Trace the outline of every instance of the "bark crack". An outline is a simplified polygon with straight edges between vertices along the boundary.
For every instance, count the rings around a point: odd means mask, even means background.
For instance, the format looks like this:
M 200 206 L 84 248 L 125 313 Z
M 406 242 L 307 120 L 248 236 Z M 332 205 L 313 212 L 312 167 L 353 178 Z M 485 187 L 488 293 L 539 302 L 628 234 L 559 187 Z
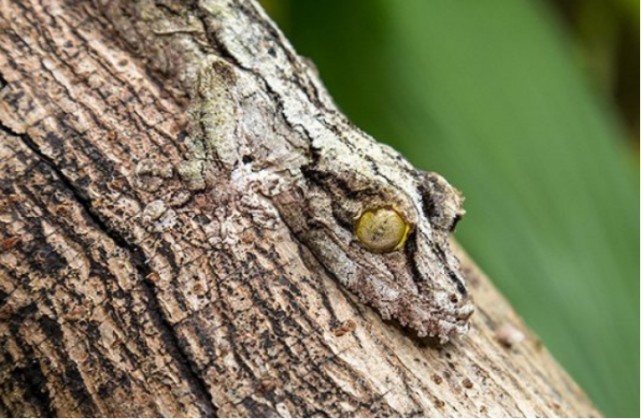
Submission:
M 167 351 L 176 362 L 193 391 L 202 402 L 203 413 L 208 417 L 216 417 L 218 409 L 214 404 L 206 382 L 200 375 L 179 341 L 174 329 L 162 310 L 155 293 L 153 283 L 149 278 L 153 271 L 147 262 L 144 252 L 141 247 L 134 243 L 129 242 L 123 235 L 111 227 L 101 219 L 92 206 L 90 199 L 83 194 L 63 172 L 50 157 L 43 153 L 37 143 L 26 133 L 18 133 L 0 121 L 0 130 L 11 136 L 19 138 L 26 147 L 39 159 L 49 167 L 83 209 L 88 219 L 95 227 L 106 235 L 119 247 L 126 251 L 134 267 L 142 279 L 139 284 L 141 289 L 147 300 L 150 317 L 161 335 Z

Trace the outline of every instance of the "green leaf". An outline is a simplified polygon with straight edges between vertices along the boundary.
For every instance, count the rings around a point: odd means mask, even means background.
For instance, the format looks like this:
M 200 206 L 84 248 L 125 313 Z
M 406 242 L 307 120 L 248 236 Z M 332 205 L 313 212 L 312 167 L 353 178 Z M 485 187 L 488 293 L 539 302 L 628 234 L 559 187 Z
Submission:
M 335 99 L 355 123 L 382 141 L 392 144 L 419 167 L 439 171 L 464 192 L 468 214 L 459 227 L 458 238 L 557 357 L 606 415 L 639 416 L 639 185 L 632 160 L 623 155 L 624 139 L 604 98 L 593 95 L 573 59 L 568 42 L 550 11 L 533 1 L 372 0 L 359 2 L 334 0 L 319 2 L 291 1 L 287 23 L 289 34 L 300 53 L 312 57 Z

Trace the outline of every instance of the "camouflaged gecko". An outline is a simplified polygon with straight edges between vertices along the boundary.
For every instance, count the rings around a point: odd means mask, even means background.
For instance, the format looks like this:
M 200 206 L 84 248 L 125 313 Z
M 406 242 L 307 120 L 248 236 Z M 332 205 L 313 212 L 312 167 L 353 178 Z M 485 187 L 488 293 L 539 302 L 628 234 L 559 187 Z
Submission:
M 403 325 L 415 330 L 418 336 L 434 336 L 445 342 L 455 335 L 466 332 L 473 307 L 456 259 L 449 248 L 448 236 L 463 214 L 461 194 L 439 175 L 413 169 L 392 150 L 365 138 L 356 140 L 369 150 L 346 159 L 336 158 L 336 148 L 318 147 L 314 160 L 301 168 L 301 176 L 294 189 L 281 193 L 276 199 L 283 218 L 301 242 L 307 246 L 328 272 L 364 302 L 375 308 L 384 319 L 396 319 Z
M 378 143 L 349 123 L 336 108 L 309 64 L 299 58 L 277 29 L 264 23 L 269 19 L 249 3 L 244 4 L 243 14 L 228 12 L 227 1 L 202 1 L 198 13 L 205 39 L 215 41 L 210 53 L 201 58 L 200 72 L 184 74 L 185 79 L 192 79 L 192 136 L 200 146 L 201 154 L 225 168 L 243 193 L 253 192 L 268 199 L 297 240 L 307 248 L 330 275 L 387 319 L 395 319 L 421 336 L 433 336 L 445 342 L 455 335 L 466 332 L 473 307 L 456 259 L 448 246 L 448 236 L 463 214 L 461 194 L 439 175 L 416 170 L 401 156 L 389 147 Z M 235 20 L 241 24 L 225 24 L 226 19 Z M 202 54 L 203 48 L 200 44 L 194 54 Z M 207 179 L 206 164 L 203 179 Z M 239 27 L 247 30 L 234 32 Z

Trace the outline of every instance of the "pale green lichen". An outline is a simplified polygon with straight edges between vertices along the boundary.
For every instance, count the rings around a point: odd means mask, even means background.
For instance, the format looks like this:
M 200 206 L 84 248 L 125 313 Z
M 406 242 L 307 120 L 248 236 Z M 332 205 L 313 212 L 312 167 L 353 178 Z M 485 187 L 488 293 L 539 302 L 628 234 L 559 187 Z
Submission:
M 233 68 L 217 57 L 209 56 L 202 64 L 198 73 L 196 86 L 193 95 L 198 99 L 194 101 L 189 111 L 189 117 L 192 123 L 192 135 L 199 138 L 199 148 L 194 154 L 200 158 L 213 158 L 231 168 L 238 159 L 233 133 L 236 118 L 233 98 L 231 92 L 236 77 Z
M 179 164 L 176 169 L 181 178 L 188 188 L 192 190 L 200 190 L 205 188 L 205 180 L 203 174 L 204 164 L 204 160 L 188 160 L 190 161 L 185 161 Z

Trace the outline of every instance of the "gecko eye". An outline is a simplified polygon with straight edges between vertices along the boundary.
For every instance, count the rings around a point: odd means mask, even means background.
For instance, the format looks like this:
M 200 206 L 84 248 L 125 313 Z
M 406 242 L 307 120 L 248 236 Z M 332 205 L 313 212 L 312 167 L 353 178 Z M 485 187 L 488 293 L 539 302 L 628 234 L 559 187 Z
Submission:
M 379 209 L 367 210 L 361 215 L 356 224 L 355 233 L 357 237 L 367 250 L 374 253 L 387 253 L 401 248 L 406 241 L 410 226 L 399 213 L 391 209 L 385 208 L 377 208 Z

